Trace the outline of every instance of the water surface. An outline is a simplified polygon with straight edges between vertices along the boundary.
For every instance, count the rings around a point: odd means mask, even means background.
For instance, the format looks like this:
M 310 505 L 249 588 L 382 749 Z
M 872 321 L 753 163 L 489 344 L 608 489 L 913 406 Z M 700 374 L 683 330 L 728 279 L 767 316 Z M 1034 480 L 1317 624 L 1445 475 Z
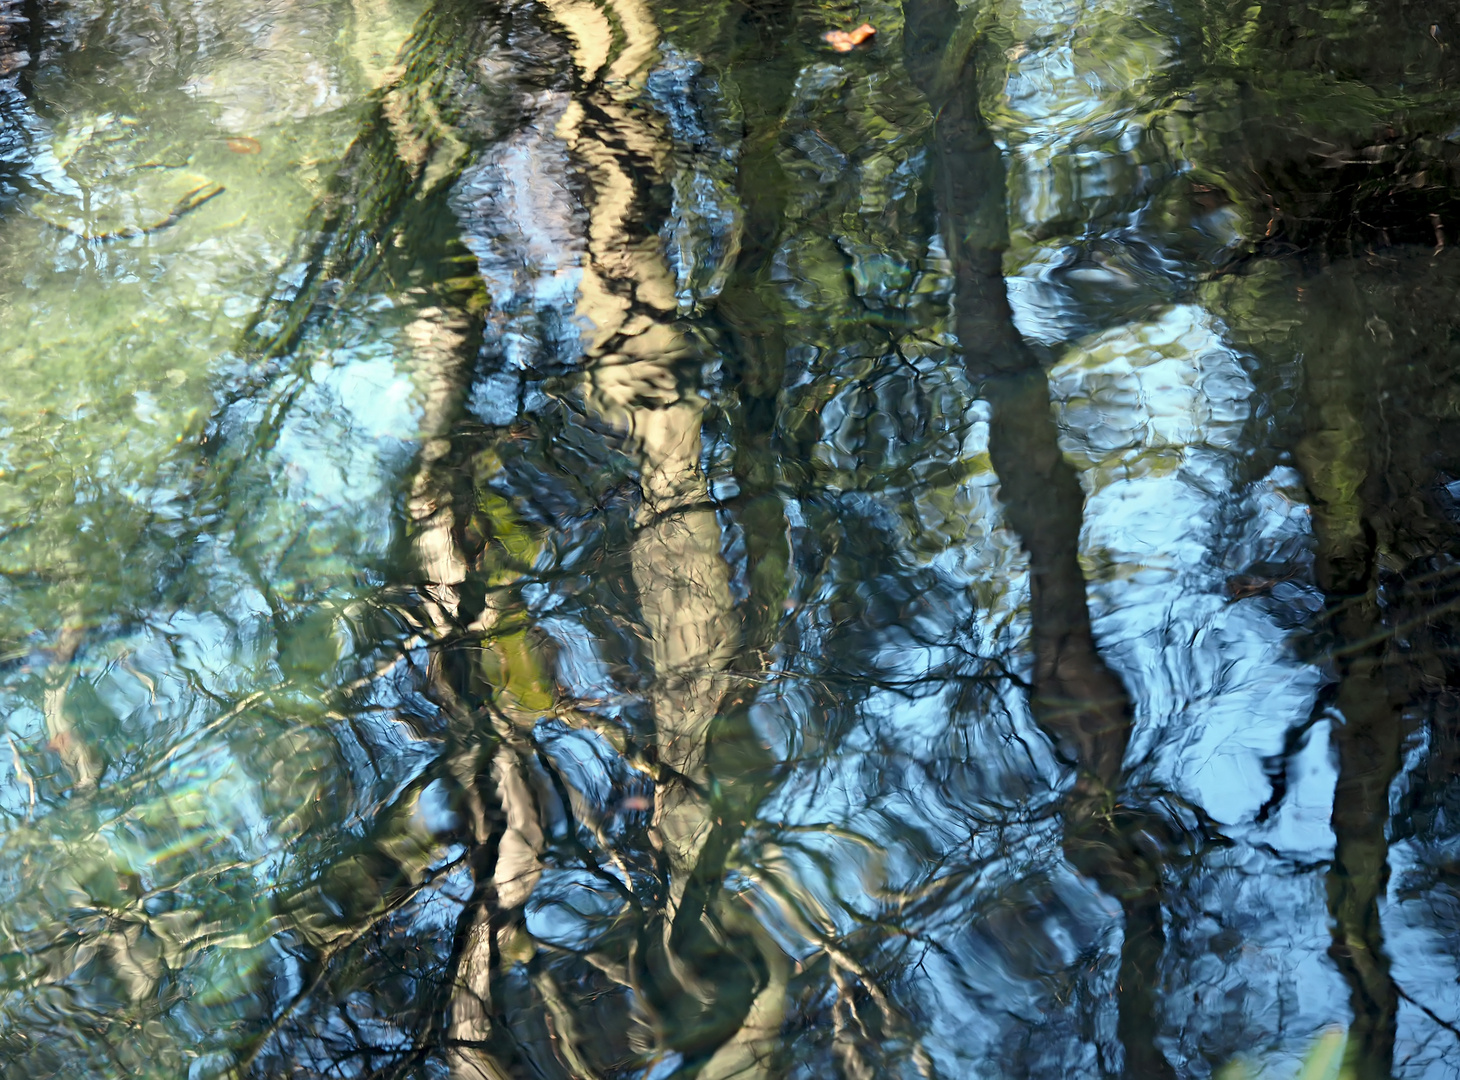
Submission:
M 731 1078 L 818 1077 L 1444 1078 L 1460 1073 L 1460 666 L 1460 95 L 1460 7 L 1343 2 L 1281 8 L 1172 0 L 867 0 L 365 0 L 29 1 L 0 11 L 0 716 L 0 1062 L 7 1077 Z M 845 52 L 826 34 L 874 28 Z

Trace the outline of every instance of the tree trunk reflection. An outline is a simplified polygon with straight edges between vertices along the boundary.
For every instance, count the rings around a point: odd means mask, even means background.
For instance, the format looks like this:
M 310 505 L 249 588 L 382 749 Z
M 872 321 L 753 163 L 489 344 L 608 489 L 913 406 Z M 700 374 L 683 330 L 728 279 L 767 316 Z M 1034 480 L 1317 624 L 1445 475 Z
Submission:
M 960 9 L 950 1 L 906 0 L 907 65 L 928 97 L 935 116 L 933 184 L 948 250 L 954 261 L 956 327 L 966 366 L 991 406 L 989 449 L 1006 515 L 1029 558 L 1030 592 L 1029 624 L 1034 666 L 1029 700 L 1033 716 L 1077 776 L 1062 806 L 1065 853 L 1071 864 L 1121 904 L 1125 925 L 1119 972 L 1117 1033 L 1124 1052 L 1124 1075 L 1138 1078 L 1176 1075 L 1155 1041 L 1160 1029 L 1159 993 L 1164 945 L 1161 855 L 1139 812 L 1122 805 L 1123 761 L 1131 731 L 1131 704 L 1123 683 L 1102 658 L 1094 641 L 1079 554 L 1084 495 L 1074 471 L 1060 452 L 1044 369 L 1015 327 L 1003 277 L 1002 256 L 1008 243 L 1003 158 L 981 116 L 971 36 L 960 27 Z

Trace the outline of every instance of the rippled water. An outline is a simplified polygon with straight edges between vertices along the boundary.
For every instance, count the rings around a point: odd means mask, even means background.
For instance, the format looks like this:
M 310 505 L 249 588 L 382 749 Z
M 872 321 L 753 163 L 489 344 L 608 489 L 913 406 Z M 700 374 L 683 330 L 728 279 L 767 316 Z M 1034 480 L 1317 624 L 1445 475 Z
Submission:
M 1198 0 L 694 0 L 3 0 L 0 10 L 0 667 L 0 1069 L 6 1077 L 732 1078 L 827 1077 L 1438 1078 L 1460 1074 L 1460 189 L 1460 5 L 1377 2 L 1245 7 Z

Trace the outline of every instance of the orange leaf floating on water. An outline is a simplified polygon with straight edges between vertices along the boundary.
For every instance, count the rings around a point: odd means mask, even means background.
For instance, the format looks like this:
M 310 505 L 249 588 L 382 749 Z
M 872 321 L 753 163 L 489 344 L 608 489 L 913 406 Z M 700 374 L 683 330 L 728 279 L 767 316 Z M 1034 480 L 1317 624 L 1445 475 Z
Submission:
M 832 30 L 823 35 L 824 39 L 834 51 L 844 53 L 849 52 L 875 35 L 876 31 L 872 25 L 865 23 L 851 31 Z
M 258 140 L 250 137 L 238 136 L 240 137 L 229 137 L 225 142 L 230 151 L 243 154 L 255 154 L 261 152 L 261 145 Z

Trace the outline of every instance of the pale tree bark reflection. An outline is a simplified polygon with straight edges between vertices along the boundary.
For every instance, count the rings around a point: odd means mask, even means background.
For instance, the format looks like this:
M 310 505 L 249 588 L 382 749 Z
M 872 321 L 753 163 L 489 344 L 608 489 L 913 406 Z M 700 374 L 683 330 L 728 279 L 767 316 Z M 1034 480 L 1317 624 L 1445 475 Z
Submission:
M 659 1042 L 700 1059 L 702 1080 L 764 1075 L 784 1018 L 790 962 L 723 886 L 724 869 L 743 823 L 710 800 L 712 742 L 725 736 L 750 746 L 743 710 L 725 708 L 737 684 L 729 670 L 741 641 L 719 524 L 700 464 L 704 398 L 695 386 L 696 352 L 677 323 L 677 297 L 657 236 L 643 221 L 643 178 L 663 175 L 669 166 L 669 140 L 660 120 L 639 102 L 649 68 L 658 56 L 659 34 L 649 10 L 640 0 L 611 0 L 598 6 L 575 0 L 546 0 L 572 42 L 576 92 L 556 130 L 582 171 L 588 224 L 577 313 L 587 332 L 582 397 L 590 415 L 613 431 L 638 466 L 641 501 L 630 559 L 654 677 L 651 688 L 658 766 L 652 828 L 668 879 L 663 914 L 650 920 L 636 989 Z M 748 984 L 743 975 L 748 964 L 757 971 Z
M 578 316 L 586 331 L 581 401 L 638 466 L 641 502 L 630 558 L 654 678 L 648 692 L 656 722 L 657 777 L 652 830 L 666 873 L 663 910 L 642 927 L 638 970 L 622 972 L 650 1023 L 653 1042 L 700 1060 L 700 1077 L 759 1076 L 780 1034 L 789 974 L 788 960 L 722 884 L 737 833 L 734 815 L 711 806 L 711 735 L 734 683 L 728 669 L 741 639 L 719 527 L 699 462 L 704 399 L 694 386 L 693 349 L 678 325 L 673 283 L 655 235 L 642 223 L 643 181 L 667 169 L 669 141 L 651 112 L 640 106 L 646 72 L 657 57 L 658 33 L 646 8 L 633 0 L 613 0 L 603 5 L 547 0 L 546 11 L 562 28 L 572 56 L 574 92 L 555 129 L 580 171 L 585 206 Z M 463 358 L 471 354 L 471 334 L 445 309 L 425 310 L 411 328 L 424 389 L 423 451 L 408 502 L 424 632 L 439 643 L 470 639 L 499 654 L 496 685 L 486 685 L 457 648 L 432 650 L 431 693 L 451 718 L 449 766 L 464 793 L 474 839 L 474 893 L 457 931 L 445 1033 L 452 1076 L 464 1079 L 513 1076 L 518 1056 L 501 1011 L 500 980 L 513 961 L 530 959 L 537 949 L 521 922 L 523 908 L 541 878 L 550 816 L 560 811 L 535 759 L 533 728 L 553 694 L 540 672 L 514 685 L 506 669 L 533 663 L 508 647 L 501 605 L 491 597 L 477 612 L 463 598 L 472 565 L 460 546 L 449 431 L 460 408 Z M 590 1069 L 569 1037 L 571 1013 L 540 964 L 533 981 L 560 1036 L 560 1061 L 576 1075 Z

